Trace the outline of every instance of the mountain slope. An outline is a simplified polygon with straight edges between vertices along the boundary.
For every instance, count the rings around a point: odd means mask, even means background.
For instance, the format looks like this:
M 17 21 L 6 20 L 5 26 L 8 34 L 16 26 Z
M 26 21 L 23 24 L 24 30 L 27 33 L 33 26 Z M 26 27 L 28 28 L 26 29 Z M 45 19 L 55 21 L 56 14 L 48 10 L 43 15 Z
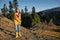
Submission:
M 21 31 L 22 37 L 20 37 L 16 39 L 15 36 L 14 26 L 13 21 L 10 20 L 3 16 L 0 16 L 0 40 L 60 40 L 60 38 L 53 37 L 51 36 L 43 35 L 43 32 L 45 31 L 37 30 L 32 30 L 25 28 L 21 26 L 20 30 L 21 28 Z M 41 36 L 41 34 L 42 34 L 42 35 Z
M 38 12 L 39 16 L 41 17 L 41 21 L 47 21 L 48 24 L 49 22 L 52 18 L 52 23 L 53 23 L 58 26 L 60 26 L 60 7 L 57 7 L 55 8 L 44 10 L 40 12 Z

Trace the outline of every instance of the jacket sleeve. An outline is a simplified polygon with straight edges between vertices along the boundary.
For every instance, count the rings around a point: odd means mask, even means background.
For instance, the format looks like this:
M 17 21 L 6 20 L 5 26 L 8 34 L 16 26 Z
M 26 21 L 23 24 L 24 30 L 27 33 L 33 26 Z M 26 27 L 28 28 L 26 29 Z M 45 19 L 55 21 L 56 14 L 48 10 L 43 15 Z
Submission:
M 17 17 L 16 13 L 14 19 L 15 17 L 15 21 L 16 19 L 18 23 L 19 22 L 20 24 L 21 20 L 20 15 L 17 15 L 20 17 Z

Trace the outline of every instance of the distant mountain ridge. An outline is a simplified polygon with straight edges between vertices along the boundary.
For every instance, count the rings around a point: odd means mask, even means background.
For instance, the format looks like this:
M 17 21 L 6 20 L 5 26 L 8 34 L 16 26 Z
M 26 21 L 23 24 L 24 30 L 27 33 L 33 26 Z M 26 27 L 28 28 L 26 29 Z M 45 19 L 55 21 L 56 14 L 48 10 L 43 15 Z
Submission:
M 60 12 L 60 7 L 56 7 L 54 8 L 48 9 L 41 11 L 40 12 L 48 13 L 55 12 L 55 11 Z M 39 13 L 39 12 L 38 12 L 38 13 Z

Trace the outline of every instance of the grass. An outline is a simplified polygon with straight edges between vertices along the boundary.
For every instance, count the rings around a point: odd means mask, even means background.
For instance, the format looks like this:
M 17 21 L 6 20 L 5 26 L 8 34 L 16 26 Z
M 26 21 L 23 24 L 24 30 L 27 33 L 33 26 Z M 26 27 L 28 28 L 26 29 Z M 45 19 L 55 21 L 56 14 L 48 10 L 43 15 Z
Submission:
M 50 36 L 58 38 L 60 38 L 60 33 L 58 32 L 51 31 L 45 30 L 40 34 Z
M 38 38 L 35 37 L 35 34 L 36 36 L 41 36 L 41 35 L 44 35 L 44 36 L 47 35 L 47 36 L 53 36 L 54 37 L 60 38 L 60 33 L 59 32 L 55 32 L 55 31 L 48 31 L 48 30 L 39 30 L 38 31 L 36 30 L 36 31 L 31 31 L 32 30 L 26 29 L 27 28 L 21 27 L 21 30 L 23 35 L 23 37 L 18 40 L 22 39 L 22 40 L 25 40 L 26 39 L 27 40 L 27 38 L 31 40 L 32 39 L 33 40 L 34 39 L 34 40 Z M 0 39 L 9 40 L 9 39 L 13 40 L 13 39 L 15 39 L 15 37 L 14 38 L 12 38 L 13 37 L 13 35 L 11 35 L 11 32 L 13 32 L 14 33 L 14 29 L 13 29 L 14 25 L 13 25 L 13 22 L 10 20 L 4 17 L 3 18 L 1 17 L 1 21 L 0 21 Z M 38 35 L 36 35 L 36 32 Z M 44 27 L 46 26 L 44 25 Z M 33 33 L 34 33 L 34 36 Z M 5 19 L 3 20 L 3 19 Z M 38 32 L 40 32 L 38 33 Z M 3 37 L 1 38 L 1 37 Z M 7 38 L 8 37 L 8 38 Z M 27 37 L 27 38 L 26 38 Z M 6 38 L 7 38 L 7 39 Z

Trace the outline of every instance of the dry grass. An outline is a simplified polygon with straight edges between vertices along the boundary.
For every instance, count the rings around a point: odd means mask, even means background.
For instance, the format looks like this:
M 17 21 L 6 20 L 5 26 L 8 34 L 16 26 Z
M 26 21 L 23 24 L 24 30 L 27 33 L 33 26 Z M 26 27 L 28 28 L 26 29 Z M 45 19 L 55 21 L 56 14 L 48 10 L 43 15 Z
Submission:
M 44 35 L 55 37 L 60 38 L 60 32 L 48 31 L 49 30 L 44 30 L 39 34 Z
M 54 40 L 56 36 L 57 37 L 60 38 L 60 33 L 51 31 L 43 30 L 38 30 L 34 31 L 27 29 L 23 27 L 19 28 L 21 29 L 22 37 L 17 39 L 15 38 L 14 27 L 13 21 L 10 20 L 4 17 L 0 17 L 0 40 L 38 40 L 36 39 L 40 40 L 45 40 L 46 36 L 45 38 L 41 37 L 41 35 L 45 35 L 43 36 L 47 35 L 48 36 L 47 39 L 48 40 L 49 37 L 52 36 L 53 36 Z M 44 26 L 45 26 L 45 25 L 44 24 Z M 14 35 L 14 36 L 13 37 L 13 35 Z M 43 39 L 41 39 L 41 38 L 42 38 Z M 58 39 L 57 38 L 57 40 L 58 40 Z
M 1 28 L 8 30 L 12 30 L 10 31 L 15 30 L 13 28 L 14 26 L 13 21 L 10 20 L 3 16 L 1 18 L 0 16 L 1 21 L 0 19 L 0 24 Z

